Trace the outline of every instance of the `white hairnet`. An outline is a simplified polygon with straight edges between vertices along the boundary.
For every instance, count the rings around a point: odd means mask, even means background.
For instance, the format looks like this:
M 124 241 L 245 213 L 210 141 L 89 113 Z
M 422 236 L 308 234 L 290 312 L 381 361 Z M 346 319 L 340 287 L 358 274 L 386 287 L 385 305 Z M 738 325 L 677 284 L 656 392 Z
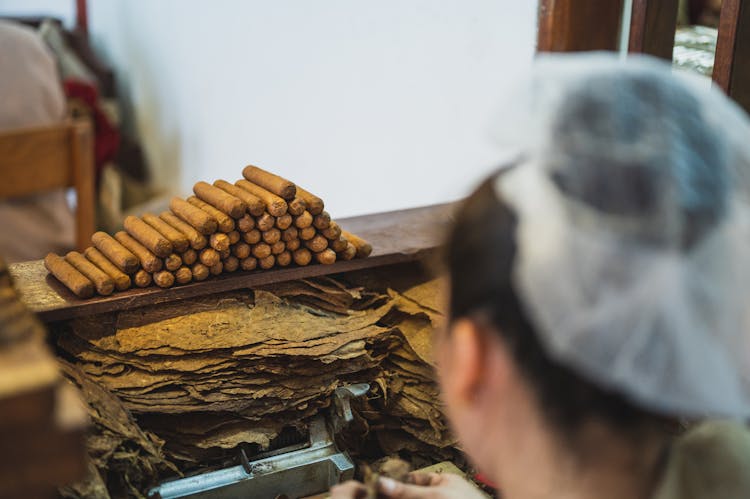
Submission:
M 495 190 L 518 215 L 517 254 L 513 277 L 516 289 L 549 355 L 599 385 L 620 391 L 642 406 L 669 415 L 750 417 L 750 347 L 748 324 L 750 289 L 750 215 L 747 192 L 750 163 L 750 125 L 745 114 L 721 93 L 674 74 L 668 65 L 643 56 L 620 61 L 613 56 L 593 54 L 539 57 L 529 82 L 504 110 L 503 140 L 516 147 L 522 164 L 499 176 Z

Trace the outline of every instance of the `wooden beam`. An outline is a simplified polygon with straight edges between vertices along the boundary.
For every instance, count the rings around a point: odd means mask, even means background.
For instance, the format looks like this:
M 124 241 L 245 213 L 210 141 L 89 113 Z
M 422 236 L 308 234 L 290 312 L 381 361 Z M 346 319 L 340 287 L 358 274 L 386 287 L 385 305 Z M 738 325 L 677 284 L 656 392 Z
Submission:
M 621 19 L 623 8 L 623 0 L 541 0 L 539 10 L 539 22 L 537 48 L 538 52 L 565 52 L 607 50 L 614 51 L 618 49 Z
M 673 56 L 673 52 L 677 18 L 678 14 L 679 0 L 633 0 L 629 46 L 629 53 L 642 53 L 651 55 L 671 61 Z
M 713 78 L 717 85 L 747 111 L 750 112 L 750 1 L 736 0 L 723 0 L 720 19 Z

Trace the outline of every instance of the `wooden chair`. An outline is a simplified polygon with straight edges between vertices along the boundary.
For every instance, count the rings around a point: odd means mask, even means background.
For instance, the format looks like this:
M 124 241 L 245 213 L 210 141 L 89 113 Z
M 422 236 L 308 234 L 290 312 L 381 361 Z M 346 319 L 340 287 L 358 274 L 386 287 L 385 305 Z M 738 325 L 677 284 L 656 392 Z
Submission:
M 0 199 L 17 198 L 61 188 L 73 187 L 77 197 L 76 218 L 76 243 L 79 251 L 90 245 L 90 238 L 94 231 L 95 223 L 94 164 L 93 153 L 94 142 L 92 127 L 88 120 L 79 119 L 66 121 L 61 124 L 47 127 L 16 129 L 0 132 Z

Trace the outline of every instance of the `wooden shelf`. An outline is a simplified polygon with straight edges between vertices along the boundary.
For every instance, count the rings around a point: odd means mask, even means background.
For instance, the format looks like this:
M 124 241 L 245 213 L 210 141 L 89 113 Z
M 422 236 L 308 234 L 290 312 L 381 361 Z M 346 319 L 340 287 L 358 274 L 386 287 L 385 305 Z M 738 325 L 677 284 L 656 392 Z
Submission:
M 370 241 L 373 246 L 373 254 L 368 258 L 337 262 L 332 265 L 311 265 L 303 267 L 291 267 L 266 271 L 238 272 L 210 278 L 205 281 L 164 289 L 155 286 L 141 289 L 137 288 L 107 296 L 87 299 L 79 299 L 47 272 L 42 260 L 11 264 L 9 270 L 22 301 L 45 322 L 52 322 L 96 314 L 139 307 L 239 289 L 256 287 L 274 283 L 317 276 L 335 274 L 419 260 L 439 245 L 452 214 L 452 205 L 446 204 L 361 216 L 338 220 L 342 227 Z

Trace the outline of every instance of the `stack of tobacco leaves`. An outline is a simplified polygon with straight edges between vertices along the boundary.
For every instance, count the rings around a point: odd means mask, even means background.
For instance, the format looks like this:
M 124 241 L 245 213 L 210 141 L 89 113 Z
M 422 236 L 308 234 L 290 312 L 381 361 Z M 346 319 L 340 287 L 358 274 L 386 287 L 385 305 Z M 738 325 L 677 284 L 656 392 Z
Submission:
M 437 281 L 424 282 L 401 290 L 373 289 L 331 278 L 320 278 L 282 283 L 260 289 L 235 292 L 78 319 L 59 331 L 57 344 L 85 378 L 111 392 L 133 415 L 143 434 L 134 435 L 140 454 L 149 456 L 148 467 L 164 471 L 159 480 L 176 475 L 169 469 L 173 462 L 182 474 L 226 465 L 236 456 L 238 444 L 254 453 L 276 447 L 282 433 L 293 427 L 303 431 L 308 420 L 330 405 L 332 393 L 338 386 L 368 381 L 373 388 L 367 399 L 356 404 L 356 420 L 344 445 L 356 457 L 367 459 L 400 452 L 423 459 L 418 464 L 455 457 L 454 443 L 440 411 L 429 346 L 431 334 L 441 318 L 437 302 Z M 109 465 L 100 458 L 95 464 L 101 468 Z M 133 466 L 143 466 L 143 460 L 133 459 Z M 106 427 L 109 423 L 102 419 L 96 423 Z

